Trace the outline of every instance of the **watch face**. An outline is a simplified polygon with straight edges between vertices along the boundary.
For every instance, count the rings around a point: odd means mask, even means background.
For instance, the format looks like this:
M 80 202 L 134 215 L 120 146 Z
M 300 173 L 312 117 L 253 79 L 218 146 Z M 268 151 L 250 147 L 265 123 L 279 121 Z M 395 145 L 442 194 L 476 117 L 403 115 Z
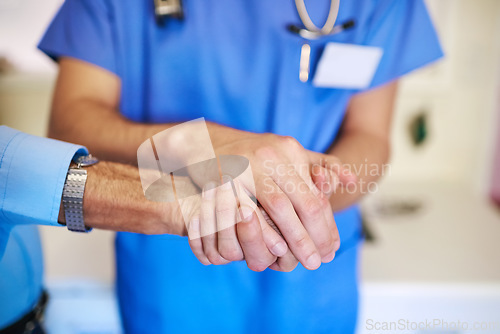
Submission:
M 92 154 L 88 154 L 90 155 L 80 156 L 73 161 L 81 167 L 84 167 L 93 165 L 99 162 L 99 160 L 91 155 Z

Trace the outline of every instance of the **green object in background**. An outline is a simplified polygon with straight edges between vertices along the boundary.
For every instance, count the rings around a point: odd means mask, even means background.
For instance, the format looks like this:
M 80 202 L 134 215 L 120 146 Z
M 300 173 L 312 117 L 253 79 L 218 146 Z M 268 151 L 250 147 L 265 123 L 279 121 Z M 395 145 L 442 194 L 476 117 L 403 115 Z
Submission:
M 412 142 L 414 146 L 420 146 L 426 141 L 428 133 L 428 124 L 427 126 L 428 121 L 427 119 L 428 117 L 426 112 L 420 112 L 410 121 L 409 125 L 409 129 Z

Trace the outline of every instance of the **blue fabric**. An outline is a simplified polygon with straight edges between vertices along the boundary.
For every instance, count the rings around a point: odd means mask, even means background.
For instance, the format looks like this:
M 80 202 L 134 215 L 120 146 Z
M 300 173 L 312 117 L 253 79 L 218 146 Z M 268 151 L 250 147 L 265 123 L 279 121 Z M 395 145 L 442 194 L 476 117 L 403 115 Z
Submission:
M 162 333 L 309 333 L 354 333 L 358 303 L 357 280 L 357 256 L 360 237 L 358 232 L 349 240 L 343 240 L 343 245 L 332 264 L 322 265 L 317 271 L 308 271 L 299 265 L 292 273 L 280 273 L 269 270 L 259 273 L 250 271 L 244 262 L 235 262 L 222 266 L 203 266 L 194 256 L 185 238 L 170 236 L 150 236 L 121 233 L 116 241 L 118 291 L 123 322 L 127 333 L 157 332 Z M 355 222 L 359 220 L 356 209 L 336 214 L 336 220 Z
M 155 23 L 152 2 L 129 0 L 66 0 L 38 47 L 56 60 L 64 56 L 82 60 L 112 72 L 121 79 L 120 113 L 131 120 L 145 123 L 180 122 L 201 117 L 236 128 L 256 132 L 269 132 L 296 137 L 308 150 L 325 151 L 336 137 L 350 98 L 359 91 L 313 87 L 311 83 L 301 83 L 298 74 L 302 39 L 286 30 L 287 24 L 300 22 L 292 0 L 184 0 L 185 21 L 171 19 L 161 28 Z M 189 250 L 186 239 L 169 236 L 145 236 L 123 233 L 117 235 L 118 292 L 125 329 L 133 334 L 150 330 L 176 332 L 215 331 L 219 327 L 240 333 L 260 327 L 261 332 L 285 333 L 306 332 L 350 333 L 354 327 L 356 316 L 356 255 L 360 232 L 360 221 L 357 207 L 335 215 L 342 241 L 343 255 L 317 272 L 306 272 L 301 268 L 287 275 L 270 271 L 258 274 L 249 271 L 243 263 L 207 268 L 200 265 Z M 356 28 L 310 42 L 313 73 L 325 44 L 331 41 L 383 47 L 384 54 L 371 86 L 379 86 L 441 57 L 442 51 L 422 0 L 342 0 L 338 22 L 356 19 Z M 306 3 L 314 22 L 324 22 L 330 0 L 317 0 Z
M 38 230 L 34 224 L 60 226 L 57 222 L 63 187 L 69 164 L 75 153 L 82 154 L 87 150 L 80 146 L 25 134 L 5 126 L 0 126 L 0 297 L 0 329 L 18 319 L 33 307 L 40 295 L 42 283 L 42 258 Z

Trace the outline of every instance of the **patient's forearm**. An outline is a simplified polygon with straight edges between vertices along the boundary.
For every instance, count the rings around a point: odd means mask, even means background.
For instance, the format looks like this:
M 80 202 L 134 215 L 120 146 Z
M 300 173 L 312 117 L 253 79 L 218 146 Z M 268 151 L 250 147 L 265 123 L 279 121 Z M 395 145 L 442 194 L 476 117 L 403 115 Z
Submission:
M 122 164 L 102 161 L 97 164 L 87 168 L 88 175 L 84 197 L 84 221 L 87 226 L 101 229 L 151 234 L 164 234 L 187 235 L 186 229 L 180 212 L 177 203 L 158 203 L 149 201 L 144 197 L 137 168 Z M 59 221 L 65 223 L 64 214 L 61 206 Z

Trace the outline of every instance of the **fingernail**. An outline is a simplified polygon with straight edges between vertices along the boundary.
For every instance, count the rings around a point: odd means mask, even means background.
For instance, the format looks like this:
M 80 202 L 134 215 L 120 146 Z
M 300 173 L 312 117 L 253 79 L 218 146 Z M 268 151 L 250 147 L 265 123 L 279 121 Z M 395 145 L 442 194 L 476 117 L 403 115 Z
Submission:
M 332 261 L 333 261 L 333 260 L 335 256 L 335 251 L 333 251 L 333 252 L 326 256 L 322 258 L 322 262 L 324 263 L 328 263 Z
M 279 242 L 273 246 L 271 250 L 271 251 L 275 256 L 280 257 L 285 255 L 288 249 L 287 244 L 283 242 Z
M 252 218 L 254 211 L 253 209 L 247 206 L 241 206 L 240 209 L 241 218 L 243 222 L 250 222 Z
M 318 268 L 321 264 L 321 259 L 319 255 L 320 254 L 315 253 L 309 257 L 306 261 L 305 265 L 307 269 L 313 270 Z
M 204 185 L 202 195 L 203 198 L 208 199 L 213 199 L 215 194 L 214 193 L 217 185 L 215 182 L 211 181 Z

